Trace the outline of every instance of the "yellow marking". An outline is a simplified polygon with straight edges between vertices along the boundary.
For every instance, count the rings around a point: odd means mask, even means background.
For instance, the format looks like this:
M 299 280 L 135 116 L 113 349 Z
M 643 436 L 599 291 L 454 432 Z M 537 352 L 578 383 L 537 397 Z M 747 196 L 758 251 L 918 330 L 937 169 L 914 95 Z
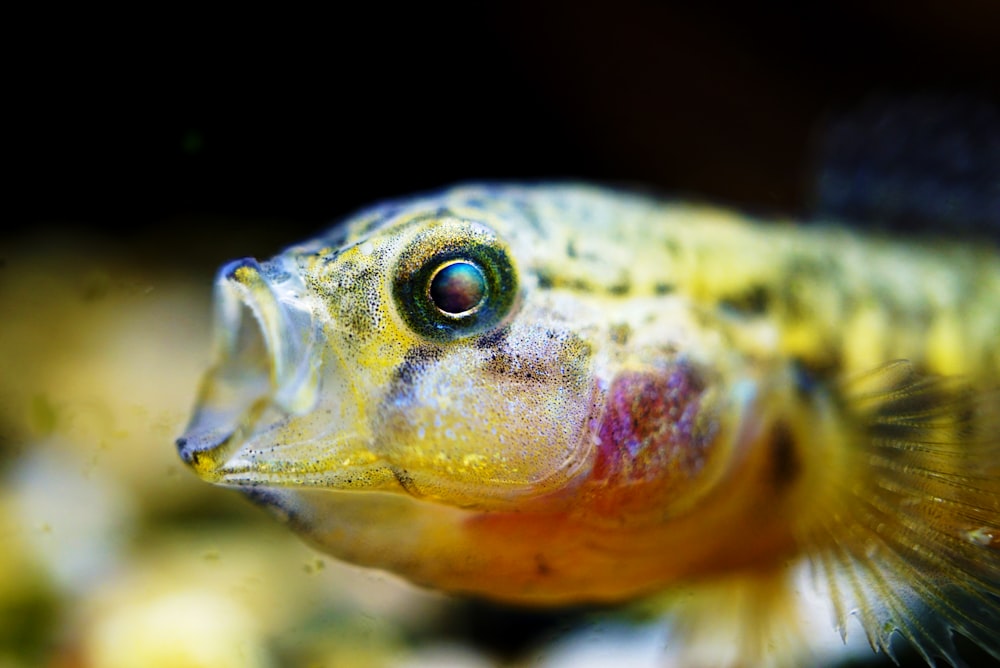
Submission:
M 855 343 L 844 348 L 845 366 L 852 369 L 869 369 L 877 367 L 886 361 L 886 352 L 883 346 L 884 342 L 885 318 L 884 311 L 871 301 L 859 307 L 852 319 L 845 324 L 844 333 L 844 339 Z
M 257 282 L 260 277 L 258 272 L 252 267 L 244 265 L 237 268 L 233 273 L 233 278 L 243 284 L 249 286 Z
M 935 373 L 946 375 L 957 375 L 964 374 L 969 372 L 966 353 L 968 344 L 959 326 L 959 318 L 951 311 L 943 311 L 936 316 L 927 338 L 927 356 L 930 369 Z

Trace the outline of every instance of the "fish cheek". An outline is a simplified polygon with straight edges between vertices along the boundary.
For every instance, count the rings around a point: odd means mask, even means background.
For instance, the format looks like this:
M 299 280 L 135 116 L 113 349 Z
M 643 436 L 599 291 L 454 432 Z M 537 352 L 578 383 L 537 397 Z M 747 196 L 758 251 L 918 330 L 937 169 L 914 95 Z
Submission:
M 381 450 L 396 468 L 410 493 L 458 505 L 488 507 L 494 502 L 542 494 L 563 485 L 576 472 L 587 453 L 584 443 L 585 424 L 592 413 L 590 355 L 578 346 L 550 340 L 546 346 L 531 346 L 530 352 L 512 353 L 507 347 L 511 339 L 498 340 L 498 345 L 484 347 L 473 341 L 432 354 L 408 355 L 380 404 L 375 429 Z
M 611 384 L 599 429 L 600 444 L 593 474 L 594 479 L 611 479 L 638 480 L 658 476 L 671 469 L 684 476 L 696 475 L 704 465 L 704 452 L 711 435 L 711 429 L 700 428 L 697 421 L 701 394 L 705 391 L 701 381 L 683 365 L 661 371 L 624 371 Z
M 720 425 L 715 395 L 710 389 L 711 384 L 690 363 L 675 359 L 646 367 L 621 370 L 609 383 L 600 417 L 594 428 L 598 445 L 588 481 L 592 489 L 598 512 L 616 515 L 627 510 L 634 519 L 655 507 L 658 513 L 666 512 L 668 507 L 676 512 L 692 503 L 711 487 L 717 475 L 718 445 Z M 661 499 L 651 504 L 650 498 Z
M 708 449 L 715 435 L 716 422 L 707 418 L 704 405 L 705 383 L 688 364 L 677 362 L 660 369 L 622 371 L 611 383 L 598 430 L 599 445 L 592 475 L 593 480 L 628 483 L 669 476 L 681 480 L 697 476 L 704 467 Z

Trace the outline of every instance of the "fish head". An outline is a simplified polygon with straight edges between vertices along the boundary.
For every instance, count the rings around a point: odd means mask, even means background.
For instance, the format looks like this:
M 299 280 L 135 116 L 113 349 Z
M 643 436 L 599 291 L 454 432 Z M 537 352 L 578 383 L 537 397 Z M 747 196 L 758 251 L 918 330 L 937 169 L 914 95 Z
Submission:
M 334 490 L 398 491 L 463 507 L 495 507 L 566 486 L 588 457 L 584 434 L 593 399 L 590 345 L 569 326 L 569 315 L 530 297 L 535 278 L 520 265 L 540 241 L 521 213 L 478 208 L 470 204 L 443 209 L 439 201 L 429 201 L 365 212 L 327 238 L 292 248 L 270 261 L 237 260 L 220 269 L 216 284 L 215 364 L 205 378 L 193 419 L 179 443 L 180 456 L 207 480 L 228 485 L 313 487 Z M 506 350 L 531 351 L 513 359 Z

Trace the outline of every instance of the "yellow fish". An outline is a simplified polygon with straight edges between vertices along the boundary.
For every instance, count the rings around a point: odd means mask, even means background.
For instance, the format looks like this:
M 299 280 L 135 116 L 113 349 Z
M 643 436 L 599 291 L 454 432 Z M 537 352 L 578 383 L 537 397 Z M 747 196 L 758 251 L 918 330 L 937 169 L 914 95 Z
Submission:
M 867 239 L 836 227 L 765 224 L 725 210 L 578 185 L 471 185 L 369 208 L 323 235 L 261 263 L 246 258 L 226 265 L 217 277 L 215 363 L 204 380 L 190 426 L 177 443 L 181 457 L 205 480 L 239 488 L 274 511 L 317 547 L 347 561 L 389 570 L 428 587 L 532 606 L 623 601 L 683 586 L 690 595 L 678 624 L 692 643 L 729 643 L 742 664 L 793 662 L 809 639 L 795 638 L 793 566 L 808 562 L 832 601 L 842 635 L 851 615 L 858 617 L 874 648 L 891 652 L 890 637 L 898 631 L 926 658 L 960 662 L 951 637 L 957 631 L 1000 659 L 1000 254 L 995 247 Z

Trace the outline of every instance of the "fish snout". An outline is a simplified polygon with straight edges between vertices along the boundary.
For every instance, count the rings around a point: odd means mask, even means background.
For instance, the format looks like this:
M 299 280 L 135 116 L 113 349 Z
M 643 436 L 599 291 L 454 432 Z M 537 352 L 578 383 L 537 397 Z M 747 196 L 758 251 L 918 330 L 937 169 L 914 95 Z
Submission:
M 308 413 L 315 406 L 319 394 L 322 332 L 304 299 L 305 289 L 297 272 L 277 261 L 261 264 L 250 257 L 228 263 L 218 273 L 215 289 L 213 366 L 203 379 L 194 413 L 185 433 L 176 442 L 180 457 L 204 477 L 214 479 L 242 442 L 263 424 L 276 419 Z

